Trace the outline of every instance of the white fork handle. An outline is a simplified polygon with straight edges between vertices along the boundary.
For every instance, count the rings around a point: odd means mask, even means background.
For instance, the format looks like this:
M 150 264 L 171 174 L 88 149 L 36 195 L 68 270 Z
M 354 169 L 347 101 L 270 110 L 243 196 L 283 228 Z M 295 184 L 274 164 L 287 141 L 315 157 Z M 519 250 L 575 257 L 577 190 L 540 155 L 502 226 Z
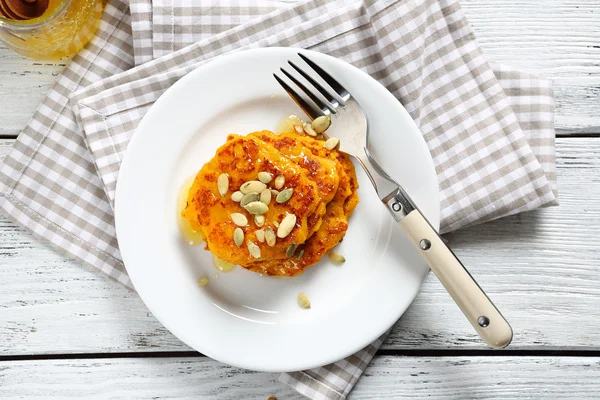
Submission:
M 478 333 L 490 347 L 501 348 L 505 347 L 511 342 L 513 335 L 510 325 L 497 309 L 455 255 L 443 242 L 440 237 L 416 208 L 398 222 L 411 242 L 416 247 L 440 281 Z

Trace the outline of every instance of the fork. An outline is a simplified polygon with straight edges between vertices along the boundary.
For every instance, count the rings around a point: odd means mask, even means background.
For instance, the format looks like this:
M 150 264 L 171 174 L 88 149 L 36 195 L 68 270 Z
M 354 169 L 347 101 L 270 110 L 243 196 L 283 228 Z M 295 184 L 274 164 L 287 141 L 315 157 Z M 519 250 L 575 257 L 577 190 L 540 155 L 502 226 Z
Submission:
M 299 74 L 304 80 L 298 78 L 284 68 L 279 69 L 300 91 L 294 89 L 276 73 L 273 74 L 276 80 L 312 121 L 321 116 L 331 116 L 332 123 L 323 136 L 339 138 L 339 149 L 355 159 L 361 166 L 369 178 L 382 202 L 402 229 L 407 238 L 416 248 L 480 336 L 490 346 L 496 348 L 506 347 L 511 341 L 513 336 L 512 328 L 454 253 L 443 241 L 406 192 L 375 160 L 368 149 L 369 129 L 367 117 L 358 103 L 342 85 L 328 73 L 304 54 L 298 53 L 306 65 L 303 69 L 296 62 L 288 61 L 289 66 Z

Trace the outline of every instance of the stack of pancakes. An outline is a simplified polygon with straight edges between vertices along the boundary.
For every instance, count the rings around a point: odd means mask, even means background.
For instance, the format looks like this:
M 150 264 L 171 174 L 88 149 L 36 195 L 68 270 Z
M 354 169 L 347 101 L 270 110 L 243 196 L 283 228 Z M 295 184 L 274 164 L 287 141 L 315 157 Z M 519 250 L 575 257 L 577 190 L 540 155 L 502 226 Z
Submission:
M 253 132 L 247 136 L 229 135 L 227 142 L 217 150 L 216 154 L 198 173 L 189 192 L 187 205 L 182 214 L 194 229 L 202 232 L 206 238 L 207 248 L 220 259 L 239 265 L 247 269 L 268 275 L 293 276 L 302 273 L 305 268 L 316 263 L 329 251 L 342 240 L 348 227 L 348 219 L 358 203 L 358 185 L 353 165 L 346 154 L 326 149 L 322 140 L 295 133 L 274 134 L 268 131 Z M 256 180 L 259 172 L 269 172 L 273 177 L 284 176 L 285 182 L 281 190 L 290 188 L 294 191 L 290 200 L 279 204 L 274 197 L 268 205 L 264 225 L 258 227 L 251 216 L 230 196 L 245 182 Z M 279 224 L 288 213 L 296 216 L 296 225 L 285 238 L 277 237 L 275 244 L 270 246 L 256 237 L 256 231 L 270 228 L 277 233 Z M 241 228 L 244 233 L 244 244 L 238 247 L 233 240 L 233 232 L 237 227 L 231 219 L 231 213 L 246 213 L 249 223 Z M 224 173 L 229 177 L 229 189 L 226 195 L 221 196 L 217 187 L 217 178 Z M 252 257 L 246 245 L 248 241 L 260 246 L 260 258 Z M 272 181 L 267 186 L 274 189 Z

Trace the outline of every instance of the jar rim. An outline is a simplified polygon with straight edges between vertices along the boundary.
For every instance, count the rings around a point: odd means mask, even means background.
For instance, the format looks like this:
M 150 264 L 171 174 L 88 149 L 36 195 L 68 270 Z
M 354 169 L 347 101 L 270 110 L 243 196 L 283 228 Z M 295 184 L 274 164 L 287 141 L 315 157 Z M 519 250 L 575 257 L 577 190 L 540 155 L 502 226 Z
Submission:
M 62 4 L 58 7 L 57 6 L 51 15 L 47 17 L 42 16 L 35 18 L 27 20 L 15 20 L 6 18 L 0 15 L 0 28 L 9 28 L 16 31 L 29 30 L 37 28 L 45 25 L 54 21 L 70 4 L 72 0 L 62 0 Z

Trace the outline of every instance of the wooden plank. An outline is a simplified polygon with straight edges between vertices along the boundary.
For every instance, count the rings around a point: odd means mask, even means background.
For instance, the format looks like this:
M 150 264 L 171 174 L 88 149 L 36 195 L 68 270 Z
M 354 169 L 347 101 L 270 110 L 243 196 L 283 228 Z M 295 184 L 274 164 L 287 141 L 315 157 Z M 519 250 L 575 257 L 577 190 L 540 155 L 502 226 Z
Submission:
M 7 136 L 16 135 L 26 124 L 50 87 L 56 80 L 65 66 L 65 62 L 47 62 L 28 60 L 7 49 L 0 40 L 0 103 L 3 107 L 0 107 L 0 136 Z
M 557 103 L 556 126 L 566 132 L 584 128 L 584 132 L 600 132 L 600 47 L 600 14 L 597 1 L 564 0 L 548 3 L 535 0 L 513 0 L 499 3 L 494 0 L 466 0 L 462 2 L 466 14 L 488 58 L 523 70 L 540 74 L 554 80 Z M 0 102 L 3 106 L 0 110 L 0 136 L 15 135 L 25 126 L 43 96 L 62 70 L 64 63 L 42 63 L 26 59 L 11 52 L 0 44 Z
M 598 332 L 600 328 L 599 287 L 600 208 L 600 138 L 565 138 L 558 140 L 558 172 L 561 206 L 507 218 L 455 233 L 449 238 L 454 249 L 512 324 L 516 332 L 511 349 L 568 348 L 598 348 Z M 0 222 L 0 355 L 157 351 L 176 351 L 189 350 L 156 321 L 136 295 L 101 275 L 55 253 L 3 217 Z M 434 276 L 430 276 L 413 304 L 395 327 L 383 348 L 391 349 L 485 348 Z M 6 151 L 12 141 L 0 140 L 0 154 Z
M 276 380 L 268 373 L 252 372 L 227 366 L 206 358 L 176 359 L 172 358 L 13 361 L 0 363 L 0 397 L 6 400 L 37 397 L 66 399 L 77 398 L 143 399 L 158 398 L 197 399 L 249 399 L 264 400 L 273 395 L 279 400 L 304 399 L 301 395 Z M 401 398 L 420 399 L 520 399 L 525 398 L 548 399 L 584 399 L 597 397 L 600 386 L 597 373 L 600 366 L 600 358 L 594 357 L 417 357 L 380 357 L 375 358 L 351 393 L 351 399 L 397 399 Z
M 203 357 L 184 359 L 161 358 L 36 361 L 15 361 L 0 363 L 0 398 L 6 400 L 38 397 L 42 398 L 79 399 L 103 398 L 118 399 L 162 399 L 166 398 L 189 399 L 255 399 L 266 400 L 270 396 L 275 396 L 279 399 L 306 399 L 267 373 L 258 373 L 227 366 Z
M 502 2 L 491 0 L 463 0 L 461 3 L 478 40 L 488 59 L 512 66 L 520 70 L 535 73 L 554 80 L 556 103 L 556 126 L 562 129 L 587 128 L 600 133 L 600 51 L 600 15 L 598 1 L 563 0 L 550 2 L 530 0 L 514 0 Z

